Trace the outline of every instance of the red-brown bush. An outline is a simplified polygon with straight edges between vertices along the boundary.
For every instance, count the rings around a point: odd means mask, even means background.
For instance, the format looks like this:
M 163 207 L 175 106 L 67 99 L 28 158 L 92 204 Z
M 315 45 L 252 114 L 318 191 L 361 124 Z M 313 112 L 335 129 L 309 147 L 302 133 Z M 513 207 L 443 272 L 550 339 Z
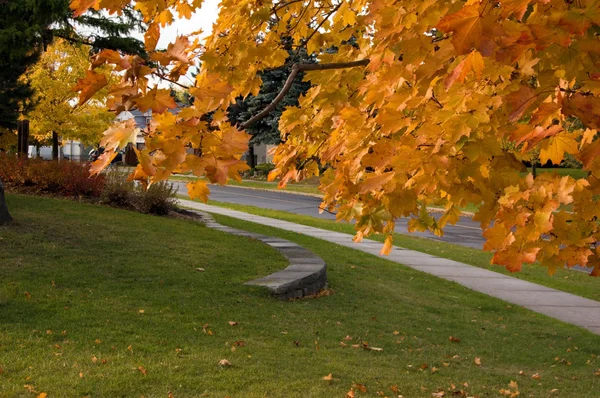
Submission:
M 33 193 L 46 193 L 64 196 L 71 196 L 100 197 L 104 186 L 105 180 L 104 175 L 90 176 L 88 163 L 79 163 L 67 161 L 48 161 L 37 159 L 18 158 L 14 156 L 0 154 L 0 177 L 8 189 L 16 189 L 29 191 Z

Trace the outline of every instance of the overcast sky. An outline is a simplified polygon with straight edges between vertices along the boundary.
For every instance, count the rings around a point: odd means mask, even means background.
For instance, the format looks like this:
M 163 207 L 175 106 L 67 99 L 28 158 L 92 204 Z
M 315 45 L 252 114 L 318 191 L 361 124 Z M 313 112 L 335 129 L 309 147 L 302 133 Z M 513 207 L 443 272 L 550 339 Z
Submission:
M 181 19 L 175 20 L 173 24 L 161 31 L 161 36 L 157 48 L 166 48 L 169 43 L 174 42 L 177 36 L 191 33 L 201 29 L 203 32 L 203 36 L 210 34 L 212 29 L 212 25 L 216 20 L 218 13 L 218 5 L 221 0 L 204 0 L 201 10 L 193 14 L 191 20 Z

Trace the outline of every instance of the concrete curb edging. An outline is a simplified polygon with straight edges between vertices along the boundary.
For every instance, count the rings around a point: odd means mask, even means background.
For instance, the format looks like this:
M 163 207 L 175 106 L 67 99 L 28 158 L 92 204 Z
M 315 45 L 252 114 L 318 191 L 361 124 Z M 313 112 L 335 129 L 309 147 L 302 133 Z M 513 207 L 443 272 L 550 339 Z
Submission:
M 261 286 L 266 288 L 276 297 L 282 300 L 300 298 L 318 293 L 327 287 L 326 265 L 323 259 L 302 246 L 287 240 L 263 235 L 225 226 L 218 223 L 207 213 L 195 210 L 186 210 L 201 216 L 207 227 L 235 235 L 248 237 L 259 240 L 277 250 L 289 260 L 290 264 L 287 268 L 264 277 L 244 283 L 250 286 Z

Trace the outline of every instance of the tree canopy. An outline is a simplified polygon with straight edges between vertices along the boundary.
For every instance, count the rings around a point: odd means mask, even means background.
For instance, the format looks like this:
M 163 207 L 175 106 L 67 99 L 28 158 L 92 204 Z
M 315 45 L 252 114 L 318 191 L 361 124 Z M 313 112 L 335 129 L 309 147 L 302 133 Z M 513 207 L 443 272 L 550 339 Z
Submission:
M 201 0 L 136 0 L 135 5 L 149 25 L 145 42 L 149 57 L 169 71 L 162 76 L 175 82 L 201 59 L 202 67 L 189 91 L 195 102 L 176 116 L 166 112 L 175 105 L 165 90 L 148 87 L 148 78 L 157 68 L 138 57 L 102 51 L 92 65 L 113 64 L 124 71 L 124 80 L 112 90 L 111 109 L 152 109 L 156 119 L 133 177 L 161 181 L 175 171 L 189 171 L 223 184 L 246 167 L 240 159 L 250 137 L 244 130 L 275 108 L 299 72 L 313 85 L 296 106 L 284 110 L 279 125 L 283 141 L 277 150 L 272 178 L 281 177 L 281 184 L 318 174 L 320 162 L 329 166 L 321 179 L 325 208 L 337 210 L 338 219 L 356 220 L 357 240 L 370 233 L 389 233 L 382 252 L 390 251 L 395 218 L 410 216 L 409 230 L 430 230 L 441 235 L 446 224 L 458 221 L 460 207 L 472 202 L 479 206 L 474 218 L 481 222 L 487 250 L 495 251 L 493 261 L 515 272 L 525 263 L 539 262 L 553 272 L 557 267 L 581 265 L 593 268 L 592 275 L 600 275 L 600 249 L 595 249 L 600 236 L 600 140 L 595 139 L 600 125 L 600 0 L 479 0 L 457 1 L 415 0 L 223 0 L 212 32 L 202 44 L 197 36 L 180 37 L 163 52 L 154 51 L 162 27 L 172 23 L 174 14 L 187 18 L 203 4 Z M 226 108 L 240 96 L 257 95 L 262 82 L 259 72 L 284 66 L 289 58 L 283 38 L 291 38 L 293 50 L 317 56 L 317 64 L 293 63 L 286 84 L 271 104 L 241 125 L 233 127 L 226 118 Z M 567 153 L 575 156 L 590 175 L 580 180 L 548 173 L 534 179 L 521 163 L 539 148 L 540 162 L 560 163 Z M 76 15 L 92 7 L 118 13 L 129 0 L 73 0 Z M 112 150 L 131 140 L 133 126 L 124 124 L 108 129 L 103 143 Z M 81 83 L 83 100 L 102 86 L 93 72 Z M 209 190 L 201 179 L 190 187 L 191 195 L 206 200 Z M 444 213 L 437 219 L 427 210 L 430 205 L 444 206 Z M 111 161 L 109 152 L 94 168 L 98 170 Z M 187 147 L 201 148 L 201 157 L 186 153 Z M 209 124 L 199 118 L 208 112 L 215 114 Z
M 43 53 L 40 59 L 27 73 L 25 77 L 27 81 L 35 91 L 35 107 L 26 115 L 31 123 L 31 134 L 41 142 L 48 140 L 53 132 L 58 133 L 64 139 L 76 139 L 86 144 L 99 144 L 103 132 L 107 129 L 114 119 L 115 115 L 106 109 L 106 90 L 98 91 L 86 104 L 76 107 L 78 94 L 73 89 L 79 80 L 85 77 L 89 64 L 88 60 L 90 49 L 87 45 L 67 42 L 63 39 L 58 39 Z M 108 80 L 114 79 L 110 70 L 106 68 L 102 71 Z

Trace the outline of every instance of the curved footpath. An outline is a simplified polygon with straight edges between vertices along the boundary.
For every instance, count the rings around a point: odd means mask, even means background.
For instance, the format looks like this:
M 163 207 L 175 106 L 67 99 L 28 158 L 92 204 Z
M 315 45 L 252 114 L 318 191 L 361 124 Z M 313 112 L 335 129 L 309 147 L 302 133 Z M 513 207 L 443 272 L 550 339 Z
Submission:
M 287 258 L 290 263 L 288 267 L 265 277 L 250 281 L 245 285 L 261 286 L 266 288 L 276 297 L 282 300 L 300 298 L 316 294 L 327 287 L 326 264 L 322 258 L 297 244 L 284 239 L 267 236 L 217 224 L 209 213 L 193 210 L 191 211 L 201 216 L 203 221 L 207 227 L 235 235 L 248 237 L 259 240 L 274 248 Z
M 529 309 L 536 312 L 582 327 L 600 335 L 600 302 L 581 297 L 462 263 L 429 255 L 424 253 L 394 247 L 389 256 L 382 256 L 386 259 L 438 277 L 453 281 L 471 289 Z M 226 216 L 298 233 L 378 256 L 382 243 L 366 239 L 359 244 L 352 242 L 352 235 L 320 229 L 281 220 L 273 219 L 200 203 L 180 198 L 180 205 L 193 209 Z

